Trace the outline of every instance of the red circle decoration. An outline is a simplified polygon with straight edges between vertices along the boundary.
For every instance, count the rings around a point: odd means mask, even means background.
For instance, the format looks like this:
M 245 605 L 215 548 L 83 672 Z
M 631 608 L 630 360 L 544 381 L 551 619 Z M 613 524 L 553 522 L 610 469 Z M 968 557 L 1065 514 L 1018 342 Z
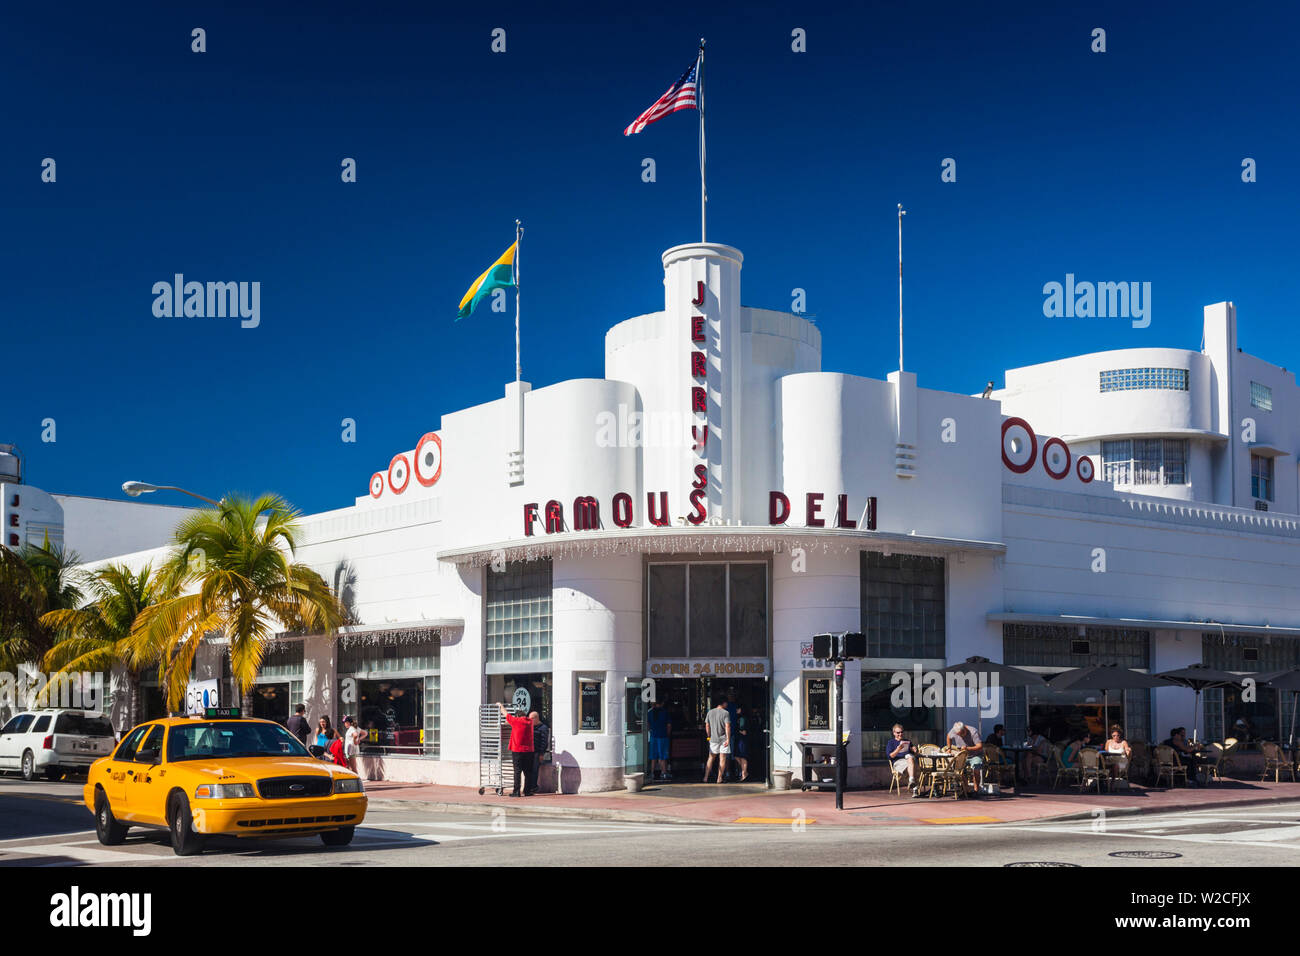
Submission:
M 423 486 L 428 487 L 432 486 L 439 480 L 442 468 L 442 447 L 440 438 L 434 431 L 424 434 L 417 444 L 414 454 L 414 468 L 416 480 Z
M 1005 466 L 1010 470 L 1019 474 L 1027 473 L 1033 466 L 1037 457 L 1037 439 L 1032 429 L 1025 420 L 1015 417 L 1010 417 L 1003 422 L 1001 435 L 1002 439 L 1002 459 Z M 1029 452 L 1025 462 L 1018 464 L 1013 462 L 1008 453 L 1010 445 L 1008 434 L 1013 428 L 1023 431 L 1029 442 Z
M 1091 482 L 1095 476 L 1095 466 L 1089 457 L 1085 456 L 1080 456 L 1076 463 L 1076 474 L 1080 481 L 1086 484 Z
M 372 498 L 378 498 L 383 494 L 384 488 L 384 474 L 381 472 L 375 472 L 370 481 L 370 494 Z
M 409 483 L 410 475 L 410 468 L 409 463 L 404 455 L 398 454 L 391 461 L 388 470 L 388 482 L 389 486 L 395 494 L 401 494 L 406 488 Z
M 1065 442 L 1059 438 L 1053 437 L 1044 442 L 1042 458 L 1044 471 L 1055 480 L 1061 480 L 1069 475 L 1071 463 L 1071 453 Z M 1060 455 L 1053 455 L 1052 451 L 1058 447 L 1064 456 L 1063 463 L 1059 471 L 1053 469 L 1051 462 L 1054 459 L 1060 460 Z

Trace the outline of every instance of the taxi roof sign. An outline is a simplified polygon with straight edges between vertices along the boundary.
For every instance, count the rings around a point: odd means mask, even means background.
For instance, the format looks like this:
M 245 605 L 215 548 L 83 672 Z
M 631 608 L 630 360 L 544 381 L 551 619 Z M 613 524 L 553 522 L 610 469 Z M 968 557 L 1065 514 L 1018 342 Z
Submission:
M 204 710 L 204 717 L 209 719 L 216 718 L 241 718 L 241 709 L 237 707 L 209 707 Z

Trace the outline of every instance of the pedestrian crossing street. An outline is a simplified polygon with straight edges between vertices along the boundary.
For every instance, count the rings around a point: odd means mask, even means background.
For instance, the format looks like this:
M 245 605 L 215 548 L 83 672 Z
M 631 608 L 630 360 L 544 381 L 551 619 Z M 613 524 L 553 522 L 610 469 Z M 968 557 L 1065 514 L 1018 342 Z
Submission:
M 377 821 L 369 820 L 358 829 L 350 848 L 357 850 L 416 848 L 478 840 L 524 841 L 544 837 L 567 837 L 660 834 L 683 831 L 699 831 L 700 825 L 673 825 L 586 821 L 520 820 L 501 815 L 454 821 L 444 819 Z M 164 832 L 133 830 L 122 847 L 103 847 L 92 830 L 45 837 L 22 838 L 0 841 L 0 866 L 145 865 L 183 864 L 185 860 L 174 855 Z M 236 858 L 244 854 L 301 855 L 306 863 L 323 852 L 318 836 L 291 839 L 239 842 L 232 838 L 213 840 L 209 854 Z
M 999 825 L 998 829 L 1017 829 L 1039 833 L 1056 833 L 1074 835 L 1094 834 L 1131 839 L 1135 843 L 1151 843 L 1150 849 L 1157 849 L 1160 843 L 1184 843 L 1266 847 L 1300 852 L 1300 812 L 1293 806 L 1288 809 L 1259 806 L 1230 810 L 1220 809 L 1128 815 L 1098 813 L 1090 820 Z

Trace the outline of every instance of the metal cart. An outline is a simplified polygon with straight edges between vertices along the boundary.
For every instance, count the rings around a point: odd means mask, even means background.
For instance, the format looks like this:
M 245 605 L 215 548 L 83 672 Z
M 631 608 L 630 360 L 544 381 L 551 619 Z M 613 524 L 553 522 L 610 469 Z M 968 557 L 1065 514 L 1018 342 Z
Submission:
M 509 725 L 503 718 L 496 703 L 480 706 L 479 723 L 479 795 L 491 788 L 499 796 L 503 794 L 513 772 L 509 748 Z

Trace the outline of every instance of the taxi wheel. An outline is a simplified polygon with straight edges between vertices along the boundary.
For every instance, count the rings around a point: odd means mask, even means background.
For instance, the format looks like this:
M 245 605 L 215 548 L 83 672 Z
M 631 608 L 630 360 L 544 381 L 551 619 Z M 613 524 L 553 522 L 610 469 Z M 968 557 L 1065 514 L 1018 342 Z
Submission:
M 95 797 L 96 831 L 100 843 L 107 846 L 115 846 L 124 843 L 128 828 L 118 823 L 112 812 L 107 798 L 103 791 L 98 790 Z
M 35 778 L 34 754 L 29 750 L 24 752 L 21 763 L 21 774 L 24 781 L 30 782 Z
M 169 831 L 174 852 L 177 856 L 195 855 L 203 852 L 205 840 L 193 830 L 193 822 L 188 802 L 184 795 L 177 793 L 169 800 Z
M 346 827 L 333 831 L 321 832 L 320 837 L 324 845 L 329 847 L 342 846 L 347 846 L 352 842 L 354 835 L 355 827 Z

